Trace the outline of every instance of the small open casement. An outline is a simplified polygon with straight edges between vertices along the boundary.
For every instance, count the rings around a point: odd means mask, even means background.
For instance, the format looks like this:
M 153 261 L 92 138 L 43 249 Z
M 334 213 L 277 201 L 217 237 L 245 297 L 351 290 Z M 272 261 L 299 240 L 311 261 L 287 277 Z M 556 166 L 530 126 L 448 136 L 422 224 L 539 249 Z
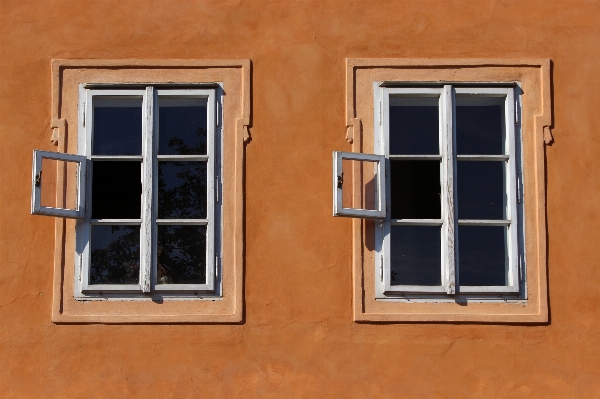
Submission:
M 35 215 L 43 215 L 59 217 L 80 219 L 84 217 L 85 209 L 85 195 L 86 157 L 78 155 L 52 152 L 38 150 L 34 150 L 33 155 L 32 186 L 32 206 L 31 213 Z M 51 160 L 74 163 L 76 166 L 76 185 L 75 202 L 72 209 L 67 208 L 66 201 L 61 201 L 57 203 L 55 207 L 47 206 L 42 205 L 42 188 L 44 184 L 43 171 L 42 167 L 44 159 Z M 57 171 L 51 172 L 66 173 L 66 171 Z M 47 183 L 55 183 L 47 179 Z M 46 173 L 50 179 L 51 173 Z M 63 204 L 66 207 L 58 207 Z
M 334 216 L 340 216 L 371 219 L 382 219 L 386 217 L 385 175 L 385 156 L 381 155 L 345 152 L 333 151 L 333 200 Z M 373 178 L 362 188 L 363 192 L 370 188 L 369 193 L 365 192 L 367 201 L 373 204 L 373 209 L 353 208 L 345 206 L 343 201 L 344 195 L 343 191 L 344 183 L 351 184 L 351 181 L 344 182 L 343 161 L 358 161 L 363 171 L 364 178 L 368 179 L 370 174 L 365 164 L 369 163 L 373 164 Z

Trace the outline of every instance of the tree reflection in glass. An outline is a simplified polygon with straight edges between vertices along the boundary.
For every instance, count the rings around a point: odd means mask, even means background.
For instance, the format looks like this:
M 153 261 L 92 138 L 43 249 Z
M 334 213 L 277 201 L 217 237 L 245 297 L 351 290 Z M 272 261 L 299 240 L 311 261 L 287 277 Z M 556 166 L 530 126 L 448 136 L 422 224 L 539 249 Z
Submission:
M 137 284 L 139 280 L 140 252 L 140 226 L 130 225 L 94 225 L 91 229 L 91 262 L 89 284 Z
M 202 284 L 206 283 L 206 226 L 200 225 L 185 225 L 181 226 L 158 226 L 158 248 L 157 252 L 158 258 L 157 284 Z

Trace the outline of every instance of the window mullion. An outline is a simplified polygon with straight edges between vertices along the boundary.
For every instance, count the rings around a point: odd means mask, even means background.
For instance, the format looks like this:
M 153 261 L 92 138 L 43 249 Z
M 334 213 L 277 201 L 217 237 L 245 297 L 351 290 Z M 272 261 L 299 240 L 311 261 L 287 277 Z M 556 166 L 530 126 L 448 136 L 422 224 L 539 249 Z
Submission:
M 451 85 L 445 85 L 443 89 L 442 100 L 442 141 L 442 200 L 444 239 L 442 242 L 443 248 L 442 253 L 444 258 L 442 263 L 446 294 L 456 294 L 455 240 L 455 226 L 456 222 L 455 218 L 454 193 L 454 173 L 455 167 L 454 146 L 453 99 L 453 90 Z
M 143 124 L 143 134 L 142 153 L 143 157 L 142 176 L 142 204 L 141 217 L 142 221 L 141 230 L 140 253 L 140 281 L 142 292 L 150 292 L 151 288 L 151 283 L 153 232 L 152 216 L 153 204 L 153 179 L 154 125 L 155 89 L 147 86 L 144 101 Z

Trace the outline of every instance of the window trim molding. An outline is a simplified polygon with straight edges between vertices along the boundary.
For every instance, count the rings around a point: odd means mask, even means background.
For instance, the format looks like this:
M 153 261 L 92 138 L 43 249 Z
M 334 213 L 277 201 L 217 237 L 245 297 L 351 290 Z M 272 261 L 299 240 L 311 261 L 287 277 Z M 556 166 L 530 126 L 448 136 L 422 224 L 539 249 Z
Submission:
M 465 307 L 464 299 L 457 295 L 450 300 L 424 300 L 405 298 L 389 301 L 375 299 L 374 284 L 374 270 L 376 260 L 369 256 L 366 240 L 372 240 L 373 222 L 354 218 L 352 225 L 353 313 L 355 322 L 453 322 L 516 323 L 544 323 L 548 321 L 547 267 L 546 253 L 545 158 L 545 145 L 552 143 L 551 66 L 551 61 L 547 59 L 369 59 L 348 58 L 346 62 L 346 139 L 354 152 L 370 152 L 370 126 L 373 117 L 360 102 L 368 103 L 374 114 L 378 111 L 373 106 L 373 89 L 375 82 L 384 83 L 386 87 L 397 87 L 409 83 L 413 85 L 431 84 L 440 87 L 447 82 L 458 83 L 462 86 L 481 85 L 512 86 L 526 78 L 526 90 L 539 106 L 535 109 L 529 108 L 525 118 L 520 114 L 520 125 L 527 124 L 527 144 L 527 153 L 522 153 L 521 161 L 525 163 L 527 206 L 526 234 L 527 242 L 525 250 L 528 256 L 527 280 L 529 285 L 527 300 L 516 300 L 499 295 L 498 301 L 492 303 L 473 300 Z M 360 200 L 360 175 L 353 177 L 353 203 Z M 371 97 L 366 100 L 367 87 L 371 88 Z M 406 78 L 406 76 L 418 76 L 419 78 Z
M 229 230 L 227 257 L 219 262 L 225 269 L 223 278 L 228 286 L 221 299 L 212 297 L 207 301 L 194 301 L 182 300 L 167 306 L 160 300 L 127 302 L 132 311 L 113 310 L 106 312 L 98 311 L 99 307 L 88 308 L 91 301 L 83 301 L 74 309 L 73 292 L 69 292 L 70 283 L 65 281 L 64 268 L 71 264 L 71 254 L 65 255 L 66 234 L 69 228 L 64 218 L 55 218 L 54 271 L 52 321 L 57 324 L 70 323 L 236 323 L 243 322 L 244 305 L 243 294 L 244 269 L 243 264 L 244 242 L 243 232 L 244 202 L 243 182 L 246 144 L 250 141 L 251 109 L 251 62 L 247 59 L 217 60 L 152 60 L 134 59 L 112 60 L 103 59 L 73 60 L 57 59 L 51 62 L 52 91 L 51 108 L 51 141 L 59 153 L 67 153 L 68 140 L 67 132 L 68 124 L 64 107 L 73 107 L 63 98 L 66 72 L 113 73 L 134 74 L 138 71 L 150 71 L 160 73 L 165 79 L 135 80 L 107 80 L 106 84 L 117 83 L 139 85 L 151 81 L 163 87 L 181 88 L 193 82 L 205 85 L 222 81 L 229 94 L 229 115 L 225 115 L 222 110 L 228 136 L 230 158 L 228 160 L 229 179 L 225 185 L 225 176 L 219 174 L 220 182 L 227 191 L 228 205 Z M 206 76 L 199 79 L 187 79 L 173 80 L 168 72 L 173 70 L 181 75 Z M 125 303 L 121 301 L 92 301 L 98 304 Z M 139 302 L 155 304 L 155 310 L 150 310 Z M 69 120 L 76 133 L 76 125 L 72 116 Z M 105 82 L 88 80 L 100 84 Z

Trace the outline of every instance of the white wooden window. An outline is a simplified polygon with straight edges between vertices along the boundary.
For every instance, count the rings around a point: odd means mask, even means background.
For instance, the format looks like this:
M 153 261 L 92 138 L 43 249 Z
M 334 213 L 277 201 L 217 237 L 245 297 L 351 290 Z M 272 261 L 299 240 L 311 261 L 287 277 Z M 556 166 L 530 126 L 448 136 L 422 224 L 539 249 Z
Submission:
M 523 267 L 522 190 L 520 167 L 518 116 L 519 105 L 514 87 L 477 87 L 447 84 L 436 87 L 375 87 L 375 129 L 374 149 L 377 154 L 385 157 L 385 197 L 387 212 L 383 220 L 375 222 L 375 265 L 376 299 L 431 298 L 450 295 L 471 298 L 492 299 L 501 296 L 524 297 Z
M 385 158 L 381 155 L 366 154 L 334 151 L 333 155 L 334 183 L 333 187 L 334 209 L 334 216 L 343 216 L 380 219 L 384 218 L 386 214 L 386 203 L 384 186 L 385 182 L 384 178 L 385 172 Z M 344 173 L 343 166 L 345 161 L 356 161 L 358 168 L 363 170 L 366 176 L 373 177 L 368 184 L 369 188 L 360 188 L 364 195 L 361 202 L 362 208 L 352 208 L 352 203 L 345 203 L 343 193 L 344 183 L 347 187 L 353 183 L 350 181 L 344 182 Z M 372 204 L 372 209 L 368 209 L 366 203 Z M 349 197 L 346 202 L 351 202 Z M 369 174 L 369 165 L 371 170 Z
M 75 297 L 83 299 L 103 298 L 186 297 L 220 296 L 219 262 L 220 218 L 219 178 L 221 174 L 220 147 L 220 87 L 204 88 L 170 88 L 164 85 L 92 86 L 80 85 L 78 155 L 68 157 L 78 160 L 83 157 L 80 188 L 82 205 L 77 211 L 76 242 Z M 64 212 L 46 211 L 47 215 L 66 216 Z M 34 168 L 34 193 L 36 193 L 36 172 Z
M 32 214 L 36 214 L 69 218 L 80 218 L 84 217 L 85 190 L 86 158 L 78 155 L 60 153 L 37 150 L 34 150 L 33 155 L 32 184 Z M 43 203 L 42 196 L 42 188 L 46 183 L 51 184 L 56 183 L 56 176 L 51 176 L 44 179 L 41 177 L 49 174 L 43 174 L 43 159 L 73 164 L 76 167 L 75 176 L 70 176 L 75 179 L 73 201 L 71 209 L 68 202 L 64 201 L 60 204 L 54 202 L 53 206 L 48 205 Z M 56 172 L 60 166 L 56 165 L 51 172 Z M 68 169 L 67 165 L 62 165 L 62 169 Z M 52 195 L 52 192 L 47 193 Z M 50 179 L 54 177 L 54 180 Z

